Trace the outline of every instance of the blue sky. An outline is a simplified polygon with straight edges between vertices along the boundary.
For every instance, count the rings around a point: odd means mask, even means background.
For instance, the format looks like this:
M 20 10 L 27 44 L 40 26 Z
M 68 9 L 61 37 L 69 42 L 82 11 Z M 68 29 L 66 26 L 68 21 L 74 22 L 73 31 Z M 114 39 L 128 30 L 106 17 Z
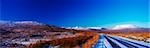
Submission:
M 0 6 L 1 11 L 0 14 L 0 20 L 18 21 L 36 21 L 49 24 L 61 26 L 85 26 L 83 27 L 92 26 L 105 26 L 110 27 L 114 25 L 115 24 L 119 24 L 124 23 L 128 24 L 129 23 L 134 24 L 138 24 L 139 26 L 148 27 L 145 25 L 141 25 L 143 24 L 147 24 L 147 26 L 149 21 L 148 14 L 148 0 L 1 0 L 0 3 L 1 3 Z

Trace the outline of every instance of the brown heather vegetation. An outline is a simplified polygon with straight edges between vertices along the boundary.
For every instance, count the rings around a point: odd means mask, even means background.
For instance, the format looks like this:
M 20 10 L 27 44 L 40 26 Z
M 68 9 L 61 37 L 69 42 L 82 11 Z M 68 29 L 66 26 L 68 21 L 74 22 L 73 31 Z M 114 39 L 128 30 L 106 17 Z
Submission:
M 83 46 L 83 48 L 92 48 L 92 45 L 94 45 L 99 41 L 97 40 L 101 37 L 99 36 L 101 35 L 97 34 L 94 36 L 86 42 Z
M 99 38 L 99 37 L 98 33 L 88 32 L 80 32 L 76 34 L 78 36 L 65 38 L 60 39 L 56 39 L 47 41 L 38 41 L 37 43 L 29 45 L 28 48 L 41 48 L 45 46 L 45 45 L 58 46 L 60 47 L 58 48 L 73 48 L 77 46 L 81 46 L 84 48 L 88 48 L 93 46 L 91 45 L 94 45 L 97 41 Z M 77 47 L 79 48 L 81 47 Z

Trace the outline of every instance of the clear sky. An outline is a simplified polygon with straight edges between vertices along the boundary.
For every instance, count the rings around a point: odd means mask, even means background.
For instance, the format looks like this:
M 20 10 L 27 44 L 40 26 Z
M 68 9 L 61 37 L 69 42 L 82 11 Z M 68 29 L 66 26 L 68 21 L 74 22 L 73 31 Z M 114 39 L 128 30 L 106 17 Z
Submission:
M 141 25 L 143 24 L 147 24 L 149 21 L 148 14 L 148 0 L 0 0 L 0 20 L 18 21 L 25 21 L 23 20 L 30 21 L 36 21 L 49 24 L 61 26 L 86 26 L 84 27 L 91 26 L 103 26 L 108 25 L 110 26 L 114 24 L 123 23 L 129 23 L 138 24 L 143 26 L 146 27 L 146 25 Z

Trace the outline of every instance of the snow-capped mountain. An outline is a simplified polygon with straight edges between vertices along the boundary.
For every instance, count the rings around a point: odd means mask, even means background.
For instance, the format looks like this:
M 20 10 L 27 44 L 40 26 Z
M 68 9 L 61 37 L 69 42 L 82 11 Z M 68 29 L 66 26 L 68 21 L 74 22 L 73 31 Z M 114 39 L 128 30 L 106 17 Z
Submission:
M 117 30 L 124 29 L 128 29 L 139 28 L 138 26 L 130 24 L 124 24 L 122 25 L 117 25 L 111 29 L 113 30 Z
M 63 31 L 61 32 L 69 31 L 70 31 L 70 30 L 63 28 L 53 25 L 52 25 L 41 23 L 34 21 L 0 21 L 0 29 L 2 29 L 8 31 L 21 32 L 38 32 L 49 31 L 53 31 L 51 32 L 56 31 L 56 32 L 59 31 Z
M 25 29 L 29 28 L 28 29 L 30 28 L 41 27 L 46 25 L 33 21 L 0 21 L 0 29 Z
M 2 26 L 7 25 L 5 26 L 10 26 L 23 25 L 44 25 L 41 23 L 39 23 L 35 21 L 0 21 L 0 25 Z
M 74 27 L 67 27 L 67 29 L 73 29 L 80 30 L 84 30 L 95 29 L 101 29 L 103 27 L 81 27 L 78 26 Z
M 43 24 L 35 21 L 16 21 L 18 22 L 14 22 L 12 23 L 19 24 L 28 24 L 37 25 L 41 25 Z
M 108 30 L 103 31 L 105 32 L 150 32 L 150 28 L 145 28 L 141 27 L 131 24 L 124 24 L 122 25 L 117 25 L 114 27 Z
M 71 29 L 82 30 L 86 30 L 86 28 L 75 26 L 77 27 L 66 27 L 66 29 Z

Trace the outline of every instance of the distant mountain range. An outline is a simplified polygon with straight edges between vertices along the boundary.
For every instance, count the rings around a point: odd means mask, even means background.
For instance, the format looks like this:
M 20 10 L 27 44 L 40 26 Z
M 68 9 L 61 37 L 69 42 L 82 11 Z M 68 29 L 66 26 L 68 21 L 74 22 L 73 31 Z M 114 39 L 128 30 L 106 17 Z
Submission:
M 117 25 L 110 30 L 105 31 L 107 32 L 150 32 L 150 28 L 143 28 L 135 25 L 129 24 L 125 24 L 121 25 Z
M 69 32 L 73 30 L 62 28 L 57 26 L 45 24 L 33 21 L 18 21 L 20 22 L 16 21 L 18 22 L 6 21 L 0 21 L 0 29 L 2 32 L 6 31 L 13 32 L 67 32 L 68 31 Z
M 80 30 L 84 30 L 95 29 L 101 29 L 103 27 L 83 27 L 78 26 L 74 27 L 66 27 L 66 29 L 73 29 Z
M 129 24 L 117 25 L 114 27 L 110 29 L 111 28 L 107 29 L 109 28 L 97 27 L 78 27 L 80 26 L 72 27 L 64 27 L 66 28 L 59 27 L 52 25 L 45 24 L 34 21 L 19 21 L 15 22 L 9 21 L 0 21 L 0 28 L 2 31 L 6 30 L 6 31 L 21 32 L 36 32 L 51 31 L 60 31 L 64 32 L 64 31 L 79 30 L 87 30 L 96 31 L 100 32 L 98 31 L 107 32 L 150 32 L 150 28 L 145 28 L 139 27 L 135 25 Z
M 107 29 L 109 28 L 97 27 L 77 27 L 79 26 L 75 27 L 70 27 L 66 29 L 70 29 L 83 30 L 90 30 L 100 32 L 150 32 L 150 28 L 145 28 L 139 27 L 135 25 L 129 24 L 124 24 L 122 25 L 116 25 L 115 27 L 111 28 Z
M 141 28 L 135 25 L 129 24 L 124 24 L 122 25 L 116 25 L 116 26 L 111 29 L 113 30 L 117 30 L 126 29 L 137 28 Z

